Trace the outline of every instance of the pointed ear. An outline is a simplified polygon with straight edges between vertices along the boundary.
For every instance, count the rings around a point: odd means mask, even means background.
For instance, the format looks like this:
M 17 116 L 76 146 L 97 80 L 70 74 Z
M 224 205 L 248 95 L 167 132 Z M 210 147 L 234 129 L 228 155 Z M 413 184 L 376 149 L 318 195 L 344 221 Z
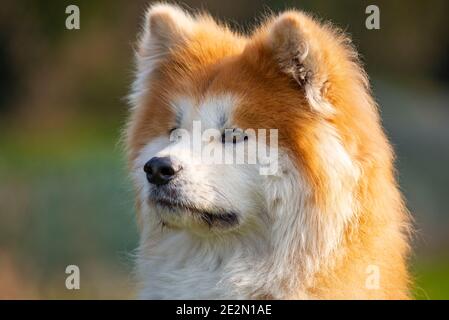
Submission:
M 279 15 L 268 27 L 267 45 L 273 53 L 276 62 L 281 70 L 292 78 L 300 87 L 304 89 L 306 96 L 312 108 L 324 112 L 333 112 L 333 107 L 323 99 L 323 94 L 327 87 L 328 76 L 325 57 L 319 38 L 324 35 L 319 24 L 305 14 L 297 11 L 290 11 Z
M 174 5 L 160 3 L 150 5 L 146 13 L 144 28 L 138 46 L 138 57 L 158 59 L 169 53 L 170 49 L 177 45 L 182 44 L 188 37 L 194 26 L 194 18 L 180 8 Z
M 148 89 L 148 82 L 153 72 L 158 66 L 169 54 L 174 47 L 181 45 L 187 41 L 189 36 L 193 31 L 195 24 L 194 18 L 176 6 L 165 4 L 154 4 L 147 9 L 145 21 L 136 52 L 136 73 L 128 100 L 131 106 L 136 107 L 140 104 Z

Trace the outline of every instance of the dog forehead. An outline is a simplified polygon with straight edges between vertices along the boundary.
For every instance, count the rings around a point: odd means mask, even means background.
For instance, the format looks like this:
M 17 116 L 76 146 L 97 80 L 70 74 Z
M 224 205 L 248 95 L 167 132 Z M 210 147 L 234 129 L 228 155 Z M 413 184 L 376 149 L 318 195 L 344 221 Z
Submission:
M 171 104 L 174 109 L 179 126 L 185 128 L 191 128 L 193 121 L 200 121 L 203 128 L 222 128 L 229 124 L 233 112 L 239 100 L 236 94 L 228 93 L 223 93 L 219 94 L 209 94 L 200 99 L 196 99 L 186 96 L 179 97 Z

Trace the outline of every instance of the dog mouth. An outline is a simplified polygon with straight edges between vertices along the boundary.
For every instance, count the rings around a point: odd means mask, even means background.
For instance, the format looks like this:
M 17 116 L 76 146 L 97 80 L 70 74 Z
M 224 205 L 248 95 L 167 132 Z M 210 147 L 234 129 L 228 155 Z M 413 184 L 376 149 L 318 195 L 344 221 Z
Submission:
M 214 227 L 225 228 L 225 229 L 234 227 L 239 224 L 239 215 L 234 211 L 228 211 L 220 209 L 214 210 L 207 210 L 200 208 L 189 202 L 159 197 L 151 197 L 150 200 L 156 207 L 164 211 L 178 215 L 188 215 L 194 220 L 206 225 L 210 228 Z M 162 224 L 169 225 L 162 216 L 161 218 Z

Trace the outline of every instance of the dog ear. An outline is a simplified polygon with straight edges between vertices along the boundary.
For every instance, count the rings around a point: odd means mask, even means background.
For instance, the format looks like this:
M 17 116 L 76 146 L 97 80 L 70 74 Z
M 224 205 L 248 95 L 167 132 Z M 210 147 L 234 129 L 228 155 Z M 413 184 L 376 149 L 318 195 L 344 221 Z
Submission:
M 142 35 L 139 42 L 138 51 L 138 55 L 144 58 L 153 57 L 151 58 L 159 59 L 168 53 L 174 46 L 182 44 L 188 37 L 192 31 L 194 24 L 194 19 L 190 15 L 180 8 L 176 6 L 162 3 L 158 3 L 149 7 L 146 13 L 145 22 L 143 29 Z
M 148 87 L 148 81 L 155 70 L 165 58 L 169 55 L 171 50 L 177 46 L 180 46 L 188 40 L 189 36 L 193 31 L 195 24 L 194 18 L 177 6 L 159 3 L 151 5 L 146 12 L 145 21 L 138 44 L 136 52 L 136 73 L 131 92 L 128 96 L 128 100 L 131 106 L 135 107 L 140 104 L 142 98 L 147 91 Z
M 333 111 L 333 107 L 329 103 L 324 100 L 323 95 L 327 88 L 328 82 L 328 77 L 326 57 L 320 42 L 320 36 L 325 36 L 317 22 L 305 14 L 297 11 L 288 11 L 275 18 L 268 27 L 267 45 L 272 52 L 275 60 L 282 72 L 290 76 L 293 80 L 297 82 L 298 86 L 304 89 L 306 97 L 313 109 L 328 113 Z

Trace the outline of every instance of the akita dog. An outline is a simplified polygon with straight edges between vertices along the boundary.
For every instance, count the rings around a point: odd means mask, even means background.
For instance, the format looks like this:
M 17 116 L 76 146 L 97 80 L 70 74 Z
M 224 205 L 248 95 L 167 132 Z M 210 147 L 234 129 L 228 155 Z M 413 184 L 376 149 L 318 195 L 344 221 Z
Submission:
M 410 220 L 395 178 L 393 151 L 381 126 L 377 106 L 371 95 L 368 79 L 359 61 L 357 52 L 346 35 L 330 24 L 323 24 L 305 13 L 293 10 L 269 17 L 249 35 L 238 34 L 205 13 L 190 14 L 176 6 L 156 3 L 148 9 L 136 52 L 137 70 L 130 97 L 131 113 L 126 132 L 126 141 L 130 171 L 136 188 L 140 235 L 137 265 L 141 299 L 400 299 L 409 298 L 409 278 L 407 267 Z M 214 128 L 209 139 L 200 138 L 196 143 L 213 151 L 232 152 L 239 149 L 248 155 L 247 147 L 261 136 L 259 129 L 276 130 L 277 136 L 262 143 L 268 150 L 277 152 L 277 168 L 268 174 L 261 174 L 262 163 L 258 157 L 254 163 L 205 163 L 186 141 L 191 138 L 173 139 L 177 132 L 192 133 L 196 122 L 201 124 L 201 132 Z M 247 134 L 247 129 L 253 129 L 254 135 Z

